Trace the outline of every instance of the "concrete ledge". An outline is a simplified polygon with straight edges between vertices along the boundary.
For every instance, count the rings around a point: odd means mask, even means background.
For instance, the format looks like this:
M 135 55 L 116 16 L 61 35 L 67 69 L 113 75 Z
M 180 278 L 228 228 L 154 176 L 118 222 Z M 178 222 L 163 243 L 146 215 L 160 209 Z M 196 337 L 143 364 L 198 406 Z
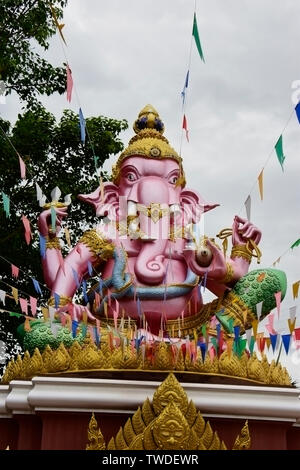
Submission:
M 151 399 L 160 382 L 124 380 L 73 378 L 51 377 L 36 377 L 27 382 L 12 381 L 9 386 L 0 386 L 0 413 L 4 416 L 19 413 L 26 414 L 41 411 L 81 412 L 88 413 L 93 411 L 105 413 L 133 413 L 147 398 Z M 300 394 L 298 389 L 236 385 L 226 385 L 187 383 L 181 383 L 189 398 L 193 400 L 197 408 L 206 416 L 251 419 L 285 421 L 300 423 Z

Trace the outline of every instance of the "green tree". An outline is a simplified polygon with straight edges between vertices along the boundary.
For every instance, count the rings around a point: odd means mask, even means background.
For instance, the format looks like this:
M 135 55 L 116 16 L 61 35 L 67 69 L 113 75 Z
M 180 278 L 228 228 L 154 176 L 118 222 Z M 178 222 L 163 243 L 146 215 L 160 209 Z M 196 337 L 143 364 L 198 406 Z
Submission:
M 0 189 L 11 198 L 11 217 L 7 218 L 1 204 L 0 213 L 0 255 L 27 272 L 26 276 L 21 273 L 17 282 L 11 277 L 11 266 L 0 258 L 0 266 L 2 277 L 0 289 L 10 291 L 9 287 L 4 284 L 14 285 L 31 295 L 36 296 L 30 276 L 43 282 L 37 230 L 37 218 L 41 210 L 37 201 L 35 183 L 38 183 L 49 200 L 51 191 L 56 185 L 60 188 L 63 196 L 71 193 L 72 203 L 68 211 L 67 223 L 73 244 L 82 233 L 82 226 L 92 226 L 96 219 L 93 209 L 77 199 L 77 194 L 93 192 L 99 184 L 99 178 L 95 169 L 94 154 L 98 157 L 99 167 L 111 155 L 119 153 L 124 148 L 118 134 L 128 127 L 127 121 L 111 119 L 102 116 L 87 118 L 86 123 L 89 137 L 83 145 L 80 140 L 79 123 L 78 115 L 66 109 L 58 123 L 54 116 L 39 106 L 20 115 L 12 128 L 7 121 L 0 120 L 0 124 L 5 134 L 0 131 Z M 14 333 L 17 325 L 22 319 L 1 315 L 0 340 L 6 340 L 7 331 Z M 23 213 L 32 223 L 33 242 L 27 246 L 24 236 L 24 229 L 21 219 Z M 25 161 L 28 179 L 21 181 L 18 157 L 14 149 L 15 148 Z M 20 312 L 13 299 L 7 299 L 6 308 L 11 311 Z M 40 300 L 47 300 L 49 292 L 43 288 L 43 295 Z
M 38 103 L 37 95 L 50 95 L 56 92 L 63 94 L 66 88 L 66 76 L 65 67 L 54 67 L 34 49 L 36 44 L 46 51 L 49 47 L 49 39 L 56 33 L 56 29 L 50 7 L 50 2 L 46 0 L 1 0 L 0 5 L 0 79 L 4 81 L 7 95 L 14 90 L 22 101 L 30 108 Z M 67 0 L 50 0 L 58 19 L 63 17 L 63 8 L 67 5 Z

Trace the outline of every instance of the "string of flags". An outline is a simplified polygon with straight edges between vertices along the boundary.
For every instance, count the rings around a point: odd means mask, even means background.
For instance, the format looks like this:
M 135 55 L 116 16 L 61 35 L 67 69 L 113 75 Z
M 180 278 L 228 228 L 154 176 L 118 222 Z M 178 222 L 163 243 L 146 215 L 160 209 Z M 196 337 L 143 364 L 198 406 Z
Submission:
M 283 133 L 288 126 L 293 116 L 295 111 L 300 125 L 300 101 L 294 109 L 291 114 L 281 133 L 267 159 L 257 178 L 257 181 L 260 199 L 263 201 L 264 195 L 264 171 L 272 157 L 273 152 L 275 151 L 278 161 L 281 167 L 282 171 L 284 171 L 284 164 L 286 157 L 284 153 L 283 146 Z M 256 182 L 252 187 L 252 188 L 244 203 L 246 210 L 248 220 L 251 220 L 248 216 L 251 212 L 251 194 L 256 186 Z M 239 212 L 242 210 L 240 208 Z
M 187 71 L 183 89 L 181 93 L 182 101 L 182 107 L 183 115 L 182 124 L 182 128 L 185 132 L 186 139 L 189 143 L 189 133 L 187 119 L 185 111 L 186 105 L 186 97 L 189 84 L 190 71 L 191 65 L 191 60 L 192 40 L 191 43 L 189 57 L 188 69 Z M 195 44 L 198 51 L 200 57 L 203 62 L 205 62 L 202 48 L 199 33 L 196 14 L 196 11 L 194 11 L 193 23 L 192 34 L 192 38 L 194 38 Z M 180 152 L 181 154 L 181 149 Z

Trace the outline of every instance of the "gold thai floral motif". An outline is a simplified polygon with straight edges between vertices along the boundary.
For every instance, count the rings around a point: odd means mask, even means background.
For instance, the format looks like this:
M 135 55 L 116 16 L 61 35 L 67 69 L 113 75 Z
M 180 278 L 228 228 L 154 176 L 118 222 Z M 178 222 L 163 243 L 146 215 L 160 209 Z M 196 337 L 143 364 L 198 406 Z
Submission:
M 145 205 L 139 204 L 137 206 L 137 210 L 148 217 L 155 223 L 156 223 L 163 217 L 167 216 L 169 213 L 169 208 L 165 208 L 163 207 L 158 203 L 151 203 L 149 207 L 143 206 Z
M 71 358 L 62 342 L 59 347 L 53 352 L 49 358 L 48 366 L 48 370 L 51 372 L 56 372 L 68 370 L 70 366 Z M 50 356 L 50 351 L 48 353 Z
M 180 168 L 180 175 L 179 179 L 182 187 L 185 187 L 185 178 L 182 163 L 182 158 L 177 153 L 169 144 L 169 142 L 162 134 L 164 130 L 164 126 L 156 110 L 150 105 L 148 105 L 142 109 L 137 120 L 135 122 L 133 127 L 136 134 L 130 141 L 128 146 L 121 154 L 116 164 L 112 168 L 112 180 L 115 184 L 119 184 L 121 165 L 125 159 L 131 156 L 138 155 L 146 158 L 163 159 L 168 158 L 176 161 Z M 141 129 L 139 125 L 141 118 L 144 118 L 145 128 Z M 161 126 L 158 131 L 156 123 L 159 121 Z
M 187 410 L 188 406 L 188 398 L 186 393 L 172 372 L 168 376 L 157 389 L 153 396 L 153 402 L 152 404 L 155 415 L 158 416 L 167 405 L 172 402 L 178 406 L 184 414 Z
M 227 450 L 226 445 L 212 429 L 209 422 L 205 420 L 192 401 L 188 402 L 187 395 L 172 373 L 170 374 L 154 393 L 152 406 L 148 398 L 141 407 L 139 407 L 132 417 L 128 419 L 124 427 L 121 427 L 116 436 L 111 438 L 107 446 L 107 450 Z M 251 441 L 247 421 L 235 442 L 234 449 L 250 449 Z M 105 445 L 101 439 L 98 448 L 95 443 L 97 439 L 95 420 L 92 415 L 89 428 L 93 430 L 86 449 L 105 450 Z M 171 390 L 171 386 L 175 388 L 176 394 L 167 394 L 166 400 L 166 392 Z
M 262 382 L 266 382 L 267 378 L 265 371 L 265 367 L 262 364 L 258 359 L 256 354 L 255 351 L 248 361 L 247 367 L 248 377 L 254 380 Z
M 114 245 L 108 241 L 103 237 L 95 230 L 87 230 L 80 239 L 78 243 L 84 243 L 96 257 L 100 257 L 102 261 L 106 261 L 111 258 L 112 258 L 114 250 Z
M 89 442 L 86 447 L 86 450 L 105 450 L 106 448 L 104 438 L 100 429 L 99 429 L 97 421 L 95 417 L 94 413 L 93 413 L 89 423 L 88 432 L 88 440 Z
M 240 435 L 236 438 L 234 445 L 232 450 L 247 450 L 250 448 L 251 444 L 251 439 L 248 424 L 248 420 L 247 420 L 241 431 Z
M 222 374 L 236 377 L 247 377 L 247 373 L 241 362 L 236 355 L 232 353 L 230 354 L 229 355 L 227 351 L 224 351 L 221 355 L 219 359 L 219 367 L 220 371 Z
M 62 344 L 54 352 L 48 345 L 41 356 L 37 348 L 31 358 L 27 350 L 23 356 L 9 362 L 0 383 L 8 383 L 12 380 L 29 380 L 35 375 L 73 371 L 98 370 L 147 370 L 188 371 L 196 374 L 208 374 L 246 378 L 261 383 L 285 386 L 291 386 L 291 379 L 286 369 L 272 361 L 270 366 L 264 354 L 260 362 L 255 352 L 249 359 L 246 353 L 239 357 L 233 353 L 223 352 L 219 358 L 215 356 L 213 361 L 207 353 L 204 362 L 199 348 L 198 347 L 196 358 L 192 360 L 188 354 L 184 356 L 181 348 L 174 358 L 174 351 L 168 343 L 161 342 L 158 347 L 153 349 L 154 356 L 153 362 L 149 362 L 145 350 L 146 360 L 142 360 L 143 353 L 123 343 L 111 350 L 107 343 L 101 344 L 101 348 L 97 348 L 88 333 L 82 347 L 76 340 L 68 350 Z

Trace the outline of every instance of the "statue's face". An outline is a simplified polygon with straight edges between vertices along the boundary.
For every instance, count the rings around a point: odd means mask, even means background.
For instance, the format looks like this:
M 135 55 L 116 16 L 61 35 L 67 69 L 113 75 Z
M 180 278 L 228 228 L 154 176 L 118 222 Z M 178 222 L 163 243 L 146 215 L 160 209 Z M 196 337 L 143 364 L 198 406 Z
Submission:
M 180 200 L 181 187 L 176 185 L 177 181 L 180 176 L 180 169 L 178 163 L 171 159 L 165 159 L 159 160 L 136 156 L 126 159 L 123 163 L 121 169 L 121 174 L 119 186 L 120 190 L 120 196 L 126 196 L 127 200 L 147 205 L 154 203 L 167 204 L 165 205 L 179 204 Z
M 177 182 L 180 177 L 180 167 L 176 161 L 168 158 L 158 159 L 139 156 L 127 157 L 121 164 L 119 184 L 105 183 L 101 196 L 101 187 L 89 195 L 81 195 L 80 198 L 94 205 L 97 216 L 107 216 L 110 220 L 119 222 L 119 225 L 127 227 L 129 236 L 134 242 L 139 252 L 135 267 L 135 274 L 138 280 L 145 284 L 156 285 L 161 284 L 166 273 L 166 265 L 165 261 L 167 249 L 171 233 L 177 232 L 181 235 L 182 231 L 189 224 L 199 221 L 202 213 L 216 206 L 205 204 L 197 193 L 191 190 L 183 189 Z

